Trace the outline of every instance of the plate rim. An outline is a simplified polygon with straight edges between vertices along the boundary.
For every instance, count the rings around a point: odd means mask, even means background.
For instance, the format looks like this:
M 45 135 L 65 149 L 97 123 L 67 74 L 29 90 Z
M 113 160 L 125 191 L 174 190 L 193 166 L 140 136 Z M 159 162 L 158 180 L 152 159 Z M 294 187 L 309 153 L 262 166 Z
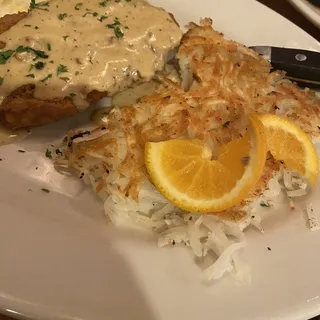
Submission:
M 29 310 L 28 310 L 27 303 L 24 301 L 20 303 L 20 308 L 13 308 L 15 309 L 5 307 L 2 302 L 6 300 L 10 303 L 10 298 L 4 298 L 0 293 L 0 305 L 0 309 L 2 313 L 15 318 L 24 319 L 31 318 L 36 320 L 45 319 L 43 318 L 49 319 L 54 316 L 56 316 L 60 319 L 68 319 L 62 315 L 52 315 L 45 305 L 40 307 L 36 314 Z M 258 5 L 262 5 L 265 9 L 269 10 L 278 15 L 283 19 L 285 19 L 294 25 L 290 20 L 284 17 L 280 14 L 271 9 L 265 5 L 259 2 L 257 2 Z M 308 36 L 317 41 L 317 40 L 298 26 L 295 26 L 304 32 Z M 298 313 L 296 320 L 302 320 L 302 314 Z M 301 0 L 289 0 L 292 2 L 298 2 Z M 316 316 L 318 312 L 313 315 Z M 11 312 L 7 311 L 11 309 Z M 319 309 L 320 312 L 320 306 Z M 316 310 L 313 311 L 316 312 Z M 320 19 L 319 22 L 320 24 Z M 35 307 L 37 306 L 32 306 Z

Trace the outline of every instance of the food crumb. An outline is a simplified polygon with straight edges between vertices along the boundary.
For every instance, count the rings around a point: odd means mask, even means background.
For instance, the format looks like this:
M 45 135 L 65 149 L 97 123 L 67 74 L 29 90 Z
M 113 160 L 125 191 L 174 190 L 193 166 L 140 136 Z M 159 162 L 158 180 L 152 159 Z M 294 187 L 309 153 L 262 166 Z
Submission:
M 268 251 L 271 251 L 271 248 L 269 247 L 267 247 Z
M 41 190 L 46 193 L 49 193 L 51 191 L 45 188 L 42 188 Z

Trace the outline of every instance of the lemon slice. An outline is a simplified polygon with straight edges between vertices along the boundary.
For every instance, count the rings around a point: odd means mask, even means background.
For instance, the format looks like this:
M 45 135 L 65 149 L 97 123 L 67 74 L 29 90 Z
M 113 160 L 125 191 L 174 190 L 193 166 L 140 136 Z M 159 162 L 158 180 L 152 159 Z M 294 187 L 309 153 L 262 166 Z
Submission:
M 288 120 L 278 116 L 269 114 L 265 114 L 256 116 L 263 124 L 267 141 L 267 146 L 275 159 L 283 161 L 287 167 L 294 170 L 302 175 L 313 185 L 317 184 L 319 172 L 319 166 L 318 155 L 310 137 L 298 126 L 294 123 Z
M 212 159 L 212 150 L 201 140 L 171 140 L 157 143 L 147 142 L 145 149 L 145 163 L 152 181 L 159 191 L 173 204 L 187 211 L 207 213 L 224 210 L 238 203 L 245 197 L 260 178 L 265 163 L 267 148 L 262 124 L 256 116 L 252 115 L 249 118 L 249 126 L 246 134 L 241 139 L 232 141 L 220 148 L 217 159 Z

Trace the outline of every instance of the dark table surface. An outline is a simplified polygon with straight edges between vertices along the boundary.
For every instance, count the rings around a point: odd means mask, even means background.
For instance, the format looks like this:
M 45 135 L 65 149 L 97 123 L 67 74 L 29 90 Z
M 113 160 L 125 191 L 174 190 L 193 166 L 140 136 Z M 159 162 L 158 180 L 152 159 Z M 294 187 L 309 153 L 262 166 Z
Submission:
M 316 27 L 310 22 L 301 14 L 297 11 L 285 0 L 256 0 L 259 2 L 267 6 L 285 17 L 294 23 L 307 32 L 319 41 L 320 41 L 320 30 Z M 0 320 L 14 320 L 11 318 L 0 314 Z M 316 317 L 311 320 L 320 320 L 320 316 Z

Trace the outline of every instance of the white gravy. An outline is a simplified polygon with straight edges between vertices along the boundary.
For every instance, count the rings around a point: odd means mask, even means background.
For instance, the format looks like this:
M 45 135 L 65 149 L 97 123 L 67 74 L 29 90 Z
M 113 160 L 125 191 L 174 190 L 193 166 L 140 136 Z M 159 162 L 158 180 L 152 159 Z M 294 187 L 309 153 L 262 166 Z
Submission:
M 0 35 L 0 41 L 6 44 L 5 48 L 0 51 L 0 104 L 13 91 L 21 86 L 28 84 L 35 84 L 35 98 L 45 100 L 70 96 L 76 106 L 80 109 L 88 108 L 87 95 L 92 91 L 106 92 L 111 96 L 129 86 L 136 80 L 150 80 L 155 72 L 163 68 L 168 52 L 179 45 L 182 34 L 179 28 L 168 13 L 162 9 L 154 7 L 142 0 L 74 0 L 52 0 L 39 3 L 35 8 L 31 8 L 29 15 L 7 31 Z

